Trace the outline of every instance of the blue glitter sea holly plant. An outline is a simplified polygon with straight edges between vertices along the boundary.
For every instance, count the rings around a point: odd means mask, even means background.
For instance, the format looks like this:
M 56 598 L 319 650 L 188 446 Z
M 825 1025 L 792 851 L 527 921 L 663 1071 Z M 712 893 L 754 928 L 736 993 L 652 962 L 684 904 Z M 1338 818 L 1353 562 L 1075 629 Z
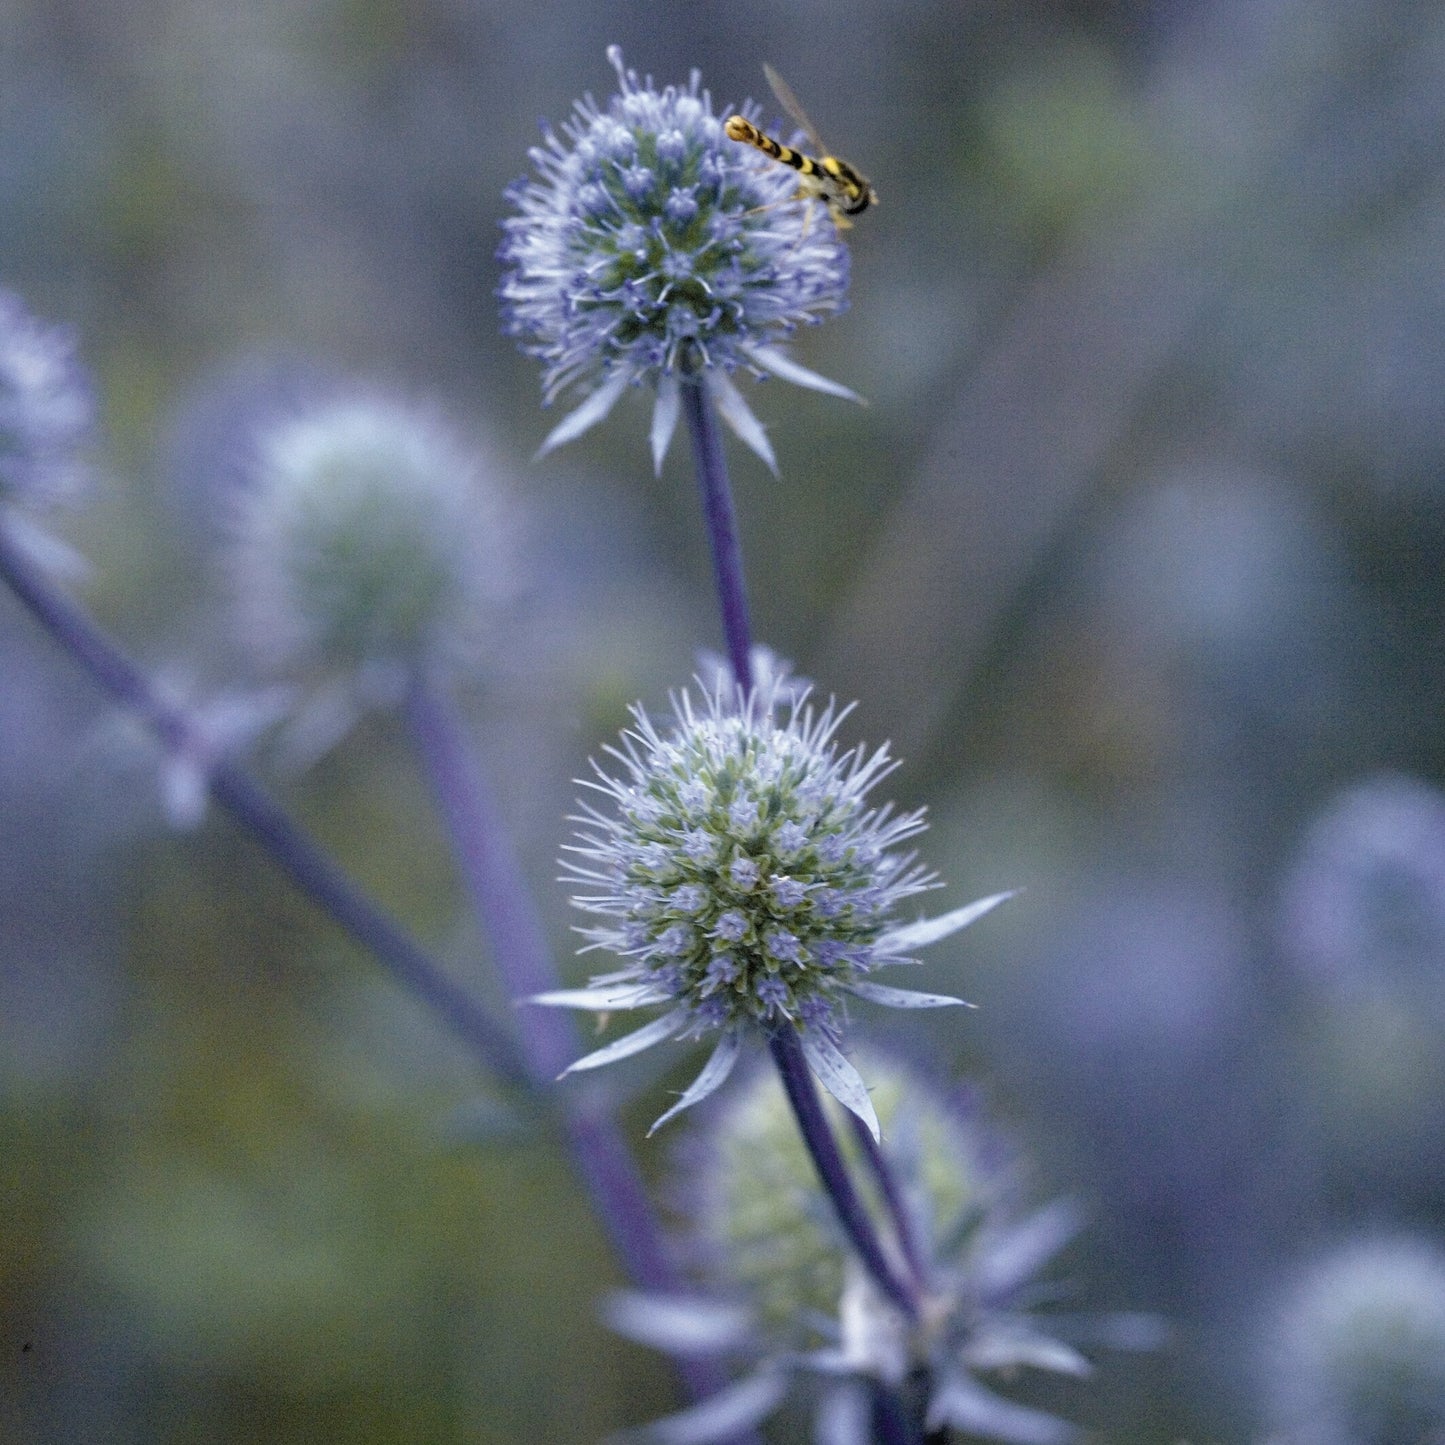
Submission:
M 583 826 L 564 866 L 583 891 L 572 901 L 601 922 L 581 929 L 591 948 L 606 949 L 627 961 L 622 969 L 595 977 L 587 988 L 543 992 L 533 1002 L 607 1013 L 662 1005 L 660 1018 L 576 1061 L 568 1073 L 604 1066 L 672 1038 L 717 1037 L 713 1052 L 696 1080 L 652 1128 L 713 1093 L 728 1078 L 749 1036 L 796 1031 L 806 1063 L 820 1083 L 878 1137 L 880 1127 L 865 1083 L 839 1047 L 851 998 L 905 1010 L 960 1005 L 955 997 L 885 986 L 871 976 L 882 967 L 917 962 L 910 954 L 965 927 L 1011 895 L 996 894 L 935 918 L 901 923 L 894 915 L 902 901 L 935 885 L 935 877 L 897 846 L 924 830 L 923 814 L 867 805 L 868 790 L 895 767 L 886 748 L 842 750 L 835 735 L 849 709 L 815 708 L 804 698 L 779 703 L 777 681 L 742 698 L 734 685 L 720 683 L 697 704 L 686 691 L 675 698 L 673 726 L 660 729 L 639 706 L 634 726 L 610 752 L 624 767 L 620 777 L 598 768 L 594 786 L 613 806 L 606 812 L 590 807 L 575 820 Z
M 348 700 L 391 700 L 432 794 L 439 824 L 505 994 L 552 1007 L 521 1010 L 511 1028 L 371 899 L 252 774 L 240 752 L 259 729 L 214 721 L 249 709 L 204 707 L 154 679 L 60 587 L 55 555 L 25 529 L 21 510 L 62 499 L 84 479 L 93 401 L 68 337 L 0 290 L 0 579 L 82 669 L 163 745 L 174 824 L 199 823 L 211 801 L 244 828 L 289 882 L 370 951 L 481 1060 L 507 1103 L 547 1099 L 529 1118 L 554 1128 L 632 1286 L 630 1332 L 670 1350 L 692 1405 L 651 1428 L 668 1445 L 700 1445 L 761 1423 L 796 1385 L 817 1387 L 821 1439 L 853 1445 L 925 1445 L 949 1429 L 1029 1445 L 1063 1442 L 1068 1426 L 991 1390 L 1023 1367 L 1079 1375 L 1085 1362 L 1039 1309 L 1038 1277 L 1075 1228 L 1067 1207 L 1019 1215 L 991 1176 L 978 1140 L 916 1081 L 862 1056 L 878 1100 L 851 1058 L 855 1005 L 931 1010 L 963 1001 L 878 981 L 1012 896 L 998 893 L 932 918 L 901 916 L 936 880 L 908 845 L 924 830 L 923 814 L 869 801 L 895 765 L 887 751 L 839 743 L 848 708 L 812 702 L 806 685 L 753 640 L 718 416 L 772 466 L 772 449 L 732 379 L 740 371 L 852 396 L 794 362 L 783 348 L 796 329 L 842 307 L 848 262 L 825 203 L 797 197 L 795 176 L 728 138 L 697 80 L 659 92 L 624 68 L 612 49 L 621 89 L 604 108 L 588 98 L 534 156 L 540 177 L 519 186 L 504 248 L 507 325 L 545 364 L 548 399 L 573 386 L 586 398 L 547 438 L 545 451 L 601 420 L 629 385 L 655 388 L 651 450 L 659 466 L 680 416 L 687 418 L 716 575 L 728 656 L 695 691 L 676 693 L 669 722 L 642 710 L 595 774 L 566 863 L 588 948 L 613 953 L 621 965 L 571 989 L 562 983 L 460 698 L 508 597 L 510 526 L 468 448 L 427 410 L 370 389 L 342 388 L 248 420 L 231 541 L 242 627 L 263 663 L 318 691 L 339 676 Z M 714 1145 L 713 1204 L 677 1257 L 604 1089 L 549 1089 L 558 1072 L 587 1072 L 668 1041 L 705 1040 L 712 1052 L 654 1128 L 721 1089 L 752 1040 L 772 1055 L 777 1084 L 740 1081 Z M 581 1057 L 568 1011 L 661 1010 L 650 1022 Z
M 691 1278 L 685 1295 L 621 1292 L 608 1301 L 608 1321 L 624 1336 L 675 1355 L 726 1358 L 736 1379 L 716 1396 L 640 1429 L 633 1438 L 661 1445 L 700 1445 L 731 1440 L 775 1414 L 789 1400 L 813 1399 L 816 1438 L 840 1445 L 906 1438 L 908 1420 L 933 1433 L 948 1427 L 1013 1445 L 1066 1445 L 1078 1435 L 1064 1420 L 1000 1395 L 1028 1370 L 1083 1378 L 1091 1366 L 1065 1336 L 1084 1334 L 1137 1348 L 1156 1327 L 1137 1315 L 1092 1320 L 1049 1309 L 1060 1287 L 1042 1276 L 1079 1228 L 1079 1212 L 1068 1200 L 1030 1207 L 1019 1155 L 992 1129 L 971 1091 L 941 1087 L 928 1071 L 870 1049 L 864 1060 L 888 1135 L 884 1148 L 902 1206 L 894 1212 L 872 1188 L 865 1204 L 894 1249 L 914 1262 L 925 1282 L 924 1306 L 911 1321 L 879 1294 L 835 1227 L 776 1076 L 757 1070 L 716 1106 L 700 1112 L 677 1148 L 671 1189 Z
M 660 468 L 680 416 L 687 383 L 700 385 L 726 422 L 774 471 L 777 465 L 766 434 L 732 378 L 740 370 L 856 400 L 854 392 L 800 365 L 782 349 L 797 328 L 845 307 L 849 255 L 821 203 L 796 197 L 796 176 L 728 138 L 696 71 L 686 87 L 656 88 L 624 67 L 619 48 L 607 50 L 621 87 L 605 107 L 586 96 L 559 132 L 544 127 L 544 143 L 530 152 L 538 175 L 518 182 L 508 194 L 518 213 L 504 222 L 502 298 L 506 329 L 544 363 L 544 396 L 549 403 L 571 387 L 586 398 L 545 438 L 543 452 L 570 441 L 607 416 L 630 385 L 656 389 L 650 436 L 654 465 Z M 751 119 L 759 112 L 750 102 L 740 112 Z

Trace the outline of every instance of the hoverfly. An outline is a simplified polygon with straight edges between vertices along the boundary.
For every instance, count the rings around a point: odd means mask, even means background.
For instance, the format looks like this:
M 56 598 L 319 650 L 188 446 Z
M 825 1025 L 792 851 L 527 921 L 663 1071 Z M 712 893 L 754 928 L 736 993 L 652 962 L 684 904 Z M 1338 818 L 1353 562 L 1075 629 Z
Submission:
M 870 182 L 849 164 L 829 153 L 792 90 L 770 65 L 764 64 L 764 73 L 781 107 L 808 138 L 817 155 L 809 155 L 781 143 L 739 114 L 731 115 L 725 123 L 725 133 L 734 141 L 752 145 L 774 160 L 798 171 L 801 178 L 797 196 L 819 199 L 826 205 L 836 228 L 848 228 L 853 224 L 851 218 L 877 203 L 878 197 Z

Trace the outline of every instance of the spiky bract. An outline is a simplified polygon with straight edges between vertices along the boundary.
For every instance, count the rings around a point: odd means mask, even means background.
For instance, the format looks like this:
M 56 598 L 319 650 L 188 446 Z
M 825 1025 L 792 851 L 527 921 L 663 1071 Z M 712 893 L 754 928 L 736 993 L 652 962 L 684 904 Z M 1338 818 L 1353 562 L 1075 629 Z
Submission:
M 760 1423 L 796 1387 L 811 1384 L 819 1415 L 819 1438 L 872 1445 L 870 1404 L 875 1386 L 892 1391 L 919 1437 L 952 1429 L 1017 1445 L 1062 1445 L 1076 1433 L 1064 1420 L 1007 1398 L 994 1384 L 1010 1385 L 1024 1368 L 1081 1376 L 1089 1367 L 1079 1351 L 1054 1336 L 1046 1313 L 1035 1310 L 1040 1275 L 1078 1227 L 1077 1211 L 1065 1203 L 1025 1212 L 1016 1158 L 982 1121 L 973 1102 L 888 1057 L 869 1054 L 864 1061 L 888 1135 L 884 1150 L 907 1221 L 908 1240 L 901 1239 L 896 1215 L 877 1190 L 869 1192 L 869 1210 L 893 1253 L 915 1259 L 924 1284 L 924 1306 L 912 1323 L 877 1293 L 838 1231 L 777 1079 L 764 1070 L 745 1083 L 681 1148 L 677 1203 L 689 1226 L 686 1255 L 697 1263 L 699 1293 L 686 1297 L 620 1295 L 610 1310 L 613 1326 L 642 1342 L 681 1353 L 711 1351 L 742 1365 L 748 1373 L 720 1396 L 638 1432 L 639 1439 L 705 1445 Z M 871 1173 L 854 1150 L 859 1176 Z

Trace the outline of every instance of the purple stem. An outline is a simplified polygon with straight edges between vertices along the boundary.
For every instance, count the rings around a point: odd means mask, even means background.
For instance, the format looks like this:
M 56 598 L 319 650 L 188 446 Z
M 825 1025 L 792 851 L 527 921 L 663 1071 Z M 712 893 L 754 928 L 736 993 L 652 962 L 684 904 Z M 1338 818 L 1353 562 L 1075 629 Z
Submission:
M 545 933 L 508 830 L 503 827 L 489 782 L 450 695 L 440 686 L 418 677 L 407 699 L 407 716 L 479 924 L 489 937 L 495 966 L 509 994 L 518 1001 L 560 986 Z M 683 1286 L 667 1255 L 663 1238 L 633 1158 L 615 1122 L 589 1098 L 568 1093 L 557 1106 L 573 1162 L 618 1257 L 636 1285 L 659 1291 L 679 1291 Z M 569 1014 L 542 1008 L 523 1008 L 518 1013 L 524 1063 L 543 1096 L 556 1100 L 553 1081 L 580 1053 L 575 1027 Z M 694 1398 L 702 1399 L 722 1386 L 725 1376 L 708 1360 L 680 1359 L 677 1367 Z
M 293 883 L 386 967 L 400 985 L 434 1010 L 453 1031 L 469 1044 L 489 1070 L 512 1084 L 523 1084 L 527 1075 L 513 1039 L 492 1019 L 470 993 L 448 978 L 425 951 L 360 891 L 333 861 L 242 768 L 224 761 L 212 769 L 209 781 L 211 796 L 251 833 Z
M 508 832 L 501 825 L 490 787 L 450 697 L 424 681 L 412 686 L 406 712 L 479 924 L 489 936 L 495 966 L 509 995 L 518 1001 L 560 986 L 545 935 Z M 615 1125 L 605 1117 L 563 1107 L 563 1119 L 576 1160 L 614 1244 L 634 1281 L 647 1288 L 665 1289 L 678 1283 L 666 1262 L 657 1225 L 635 1165 Z M 580 1052 L 572 1017 L 558 1010 L 526 1007 L 517 1011 L 524 1061 L 532 1080 L 544 1093 Z
M 728 650 L 735 677 L 744 693 L 752 691 L 750 623 L 736 518 L 718 423 L 701 378 L 683 382 L 682 395 L 702 500 Z M 874 1225 L 860 1201 L 818 1098 L 794 1031 L 783 1028 L 769 1042 L 813 1160 L 848 1237 L 885 1294 L 912 1319 L 917 1315 L 916 1287 L 900 1282 L 882 1251 Z M 901 1200 L 886 1163 L 876 1147 L 869 1153 L 891 1211 Z M 917 1280 L 916 1252 L 904 1245 L 906 1260 Z M 900 1241 L 911 1238 L 899 1208 Z
M 814 1165 L 846 1237 L 884 1295 L 912 1322 L 919 1316 L 919 1303 L 913 1283 L 901 1280 L 884 1252 L 874 1224 L 855 1189 L 831 1127 L 824 1113 L 795 1028 L 784 1024 L 769 1036 L 769 1047 Z
M 900 1248 L 916 1283 L 921 1286 L 924 1280 L 924 1264 L 910 1212 L 899 1188 L 893 1169 L 867 1125 L 850 1111 L 848 1117 L 855 1138 L 876 1178 L 896 1232 Z
M 920 1438 L 918 1431 L 910 1424 L 904 1404 L 899 1393 L 886 1387 L 882 1382 L 873 1381 L 871 1391 L 871 1414 L 875 1445 L 917 1445 Z
M 357 889 L 335 863 L 243 769 L 222 760 L 210 768 L 210 795 L 246 828 L 290 880 L 386 966 L 402 986 L 433 1008 L 498 1077 L 516 1085 L 525 1081 L 528 1073 L 512 1039 L 465 990 L 454 984 L 401 928 Z M 81 608 L 55 589 L 15 544 L 0 521 L 0 575 L 42 625 L 104 691 L 137 713 L 170 751 L 200 751 L 204 748 L 184 710 L 165 701 L 138 667 Z
M 717 419 L 701 379 L 684 380 L 681 389 L 711 551 L 728 653 L 736 680 L 745 696 L 752 691 L 753 682 L 750 657 L 751 633 L 741 551 L 729 478 Z

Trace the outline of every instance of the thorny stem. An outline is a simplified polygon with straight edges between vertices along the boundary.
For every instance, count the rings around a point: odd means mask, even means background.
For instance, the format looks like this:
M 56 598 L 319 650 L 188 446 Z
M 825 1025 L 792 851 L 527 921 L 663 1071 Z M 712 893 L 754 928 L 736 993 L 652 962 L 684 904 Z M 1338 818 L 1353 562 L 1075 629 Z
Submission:
M 753 683 L 750 655 L 751 635 L 741 550 L 728 473 L 717 418 L 701 379 L 685 380 L 681 386 L 683 410 L 687 420 L 716 581 L 728 653 L 736 680 L 744 696 L 751 692 Z
M 795 1028 L 783 1024 L 769 1036 L 769 1047 L 807 1148 L 846 1237 L 882 1293 L 912 1322 L 919 1317 L 919 1301 L 913 1284 L 902 1280 L 885 1253 L 873 1222 L 856 1191 L 836 1139 L 822 1107 Z
M 528 1072 L 511 1037 L 388 916 L 359 891 L 336 864 L 241 767 L 220 759 L 208 771 L 209 791 L 214 800 L 242 824 L 296 886 L 384 964 L 402 986 L 433 1008 L 499 1078 L 516 1085 L 525 1081 Z M 203 753 L 205 747 L 184 710 L 166 701 L 142 671 L 81 608 L 54 587 L 17 547 L 0 520 L 0 575 L 51 636 L 108 694 L 137 713 L 169 751 Z

